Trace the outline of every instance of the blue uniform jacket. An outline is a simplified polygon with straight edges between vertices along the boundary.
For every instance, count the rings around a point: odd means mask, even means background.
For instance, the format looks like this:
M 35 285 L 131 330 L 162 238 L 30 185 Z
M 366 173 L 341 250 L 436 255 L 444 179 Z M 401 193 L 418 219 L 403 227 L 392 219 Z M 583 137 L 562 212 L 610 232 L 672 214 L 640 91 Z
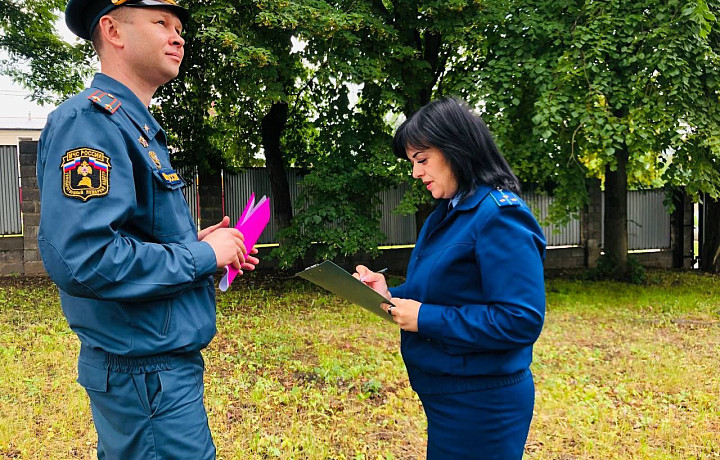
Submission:
M 419 393 L 432 394 L 472 391 L 514 383 L 527 376 L 532 357 L 532 348 L 543 326 L 545 307 L 543 263 L 545 252 L 545 239 L 542 231 L 526 204 L 513 193 L 499 191 L 483 185 L 445 215 L 448 200 L 442 200 L 423 226 L 409 262 L 405 284 L 390 289 L 393 297 L 413 299 L 421 302 L 418 320 L 418 333 L 401 331 L 401 349 L 412 387 Z
M 126 86 L 103 74 L 97 74 L 90 88 L 64 102 L 49 117 L 40 139 L 37 166 L 38 181 L 41 192 L 41 219 L 38 237 L 39 247 L 46 270 L 60 289 L 61 304 L 70 326 L 85 346 L 124 356 L 143 356 L 168 352 L 188 352 L 203 349 L 215 335 L 215 293 L 212 275 L 216 270 L 216 258 L 210 245 L 197 240 L 197 232 L 181 189 L 185 184 L 170 164 L 165 133 L 143 104 Z

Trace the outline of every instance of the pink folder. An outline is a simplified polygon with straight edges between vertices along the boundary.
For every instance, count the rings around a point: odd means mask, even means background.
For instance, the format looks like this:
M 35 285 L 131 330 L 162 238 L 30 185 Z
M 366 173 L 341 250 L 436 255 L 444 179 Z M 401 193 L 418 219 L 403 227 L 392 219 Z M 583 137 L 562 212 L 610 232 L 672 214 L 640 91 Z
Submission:
M 242 214 L 235 226 L 244 236 L 244 244 L 249 252 L 257 241 L 270 220 L 270 199 L 264 196 L 255 204 L 255 196 L 253 192 Z M 229 265 L 224 268 L 226 268 L 226 272 L 219 285 L 220 290 L 225 292 L 240 271 Z

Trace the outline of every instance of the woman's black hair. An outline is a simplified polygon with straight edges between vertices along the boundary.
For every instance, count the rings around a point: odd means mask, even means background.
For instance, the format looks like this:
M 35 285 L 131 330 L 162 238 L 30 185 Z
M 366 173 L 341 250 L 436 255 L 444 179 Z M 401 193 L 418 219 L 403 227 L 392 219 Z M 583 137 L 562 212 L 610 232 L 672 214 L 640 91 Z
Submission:
M 466 103 L 453 97 L 445 97 L 430 102 L 418 110 L 399 127 L 394 136 L 393 145 L 395 156 L 407 160 L 406 147 L 422 150 L 432 147 L 439 149 L 445 157 L 458 183 L 458 192 L 466 196 L 472 193 L 479 183 L 501 188 L 520 193 L 520 183 L 507 162 L 499 151 L 484 121 L 472 112 Z

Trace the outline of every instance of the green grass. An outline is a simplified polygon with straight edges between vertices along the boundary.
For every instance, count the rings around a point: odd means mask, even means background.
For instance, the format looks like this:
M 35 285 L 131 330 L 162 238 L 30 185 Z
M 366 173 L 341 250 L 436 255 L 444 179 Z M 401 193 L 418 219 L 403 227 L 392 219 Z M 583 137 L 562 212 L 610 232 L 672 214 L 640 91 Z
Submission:
M 533 369 L 537 387 L 535 415 L 526 449 L 526 459 L 697 459 L 720 458 L 720 375 L 717 370 L 720 341 L 720 278 L 693 273 L 651 272 L 647 286 L 554 279 L 547 282 L 548 308 L 545 328 L 536 347 Z M 398 349 L 398 333 L 390 324 L 303 282 L 253 275 L 240 280 L 229 293 L 218 295 L 218 335 L 206 351 L 206 404 L 220 459 L 280 458 L 345 459 L 417 459 L 425 455 L 425 422 L 420 402 L 410 389 Z M 55 288 L 45 279 L 3 278 L 0 287 L 0 458 L 47 459 L 94 458 L 95 435 L 85 392 L 74 380 L 78 342 L 63 318 Z

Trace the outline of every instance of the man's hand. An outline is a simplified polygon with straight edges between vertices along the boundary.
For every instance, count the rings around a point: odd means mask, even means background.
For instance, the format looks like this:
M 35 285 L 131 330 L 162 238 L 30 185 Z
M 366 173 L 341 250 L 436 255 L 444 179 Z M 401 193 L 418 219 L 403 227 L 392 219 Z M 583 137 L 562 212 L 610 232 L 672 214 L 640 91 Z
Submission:
M 242 265 L 242 268 L 250 271 L 254 270 L 257 264 L 259 264 L 259 259 L 250 255 L 246 255 L 245 261 Z M 249 254 L 257 254 L 258 250 L 254 247 L 253 247 Z M 239 275 L 243 275 L 243 270 L 239 270 Z
M 206 236 L 214 231 L 219 228 L 225 228 L 229 227 L 230 220 L 229 216 L 225 216 L 220 223 L 211 226 L 206 228 L 198 232 L 198 241 L 203 241 Z
M 244 244 L 244 236 L 236 228 L 228 228 L 229 224 L 229 217 L 225 216 L 221 222 L 198 232 L 198 238 L 210 245 L 215 253 L 217 268 L 221 268 L 231 264 L 236 270 L 241 270 L 246 261 L 247 250 Z M 254 256 L 246 268 L 252 270 L 258 261 Z

